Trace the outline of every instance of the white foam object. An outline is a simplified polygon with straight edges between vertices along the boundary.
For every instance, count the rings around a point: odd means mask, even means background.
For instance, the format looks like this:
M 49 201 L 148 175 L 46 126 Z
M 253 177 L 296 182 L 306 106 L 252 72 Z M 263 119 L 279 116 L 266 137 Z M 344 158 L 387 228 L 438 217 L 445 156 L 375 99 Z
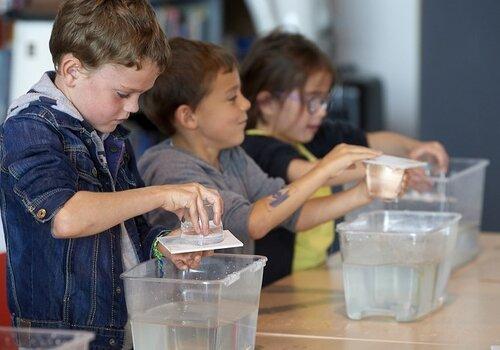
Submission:
M 411 159 L 392 156 L 384 155 L 371 159 L 362 161 L 367 164 L 381 165 L 386 166 L 395 169 L 407 169 L 421 167 L 425 167 L 428 163 L 413 160 Z
M 171 254 L 176 254 L 200 251 L 213 250 L 240 247 L 244 244 L 236 238 L 229 230 L 223 230 L 224 239 L 218 243 L 201 245 L 195 244 L 191 244 L 187 242 L 179 236 L 167 236 L 158 238 L 159 243 L 163 245 Z

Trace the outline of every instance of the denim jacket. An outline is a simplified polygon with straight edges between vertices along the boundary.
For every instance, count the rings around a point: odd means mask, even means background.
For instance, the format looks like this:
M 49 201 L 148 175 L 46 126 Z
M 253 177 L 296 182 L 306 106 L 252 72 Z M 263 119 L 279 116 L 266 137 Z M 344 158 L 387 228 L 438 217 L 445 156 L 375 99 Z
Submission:
M 128 131 L 120 126 L 103 141 L 104 155 L 96 140 L 96 131 L 80 117 L 73 114 L 74 109 L 51 81 L 53 72 L 43 78 L 20 102 L 10 108 L 10 115 L 0 128 L 0 194 L 1 210 L 7 249 L 7 272 L 9 307 L 14 325 L 50 328 L 69 328 L 88 330 L 96 333 L 96 339 L 92 345 L 93 349 L 122 348 L 127 314 L 122 279 L 121 230 L 119 225 L 92 236 L 70 239 L 57 239 L 52 236 L 51 222 L 58 210 L 78 191 L 109 192 L 131 189 L 144 186 L 137 172 L 134 155 L 127 139 Z M 150 228 L 141 216 L 126 220 L 125 227 L 140 262 L 150 257 L 151 244 L 163 228 Z M 98 161 L 103 155 L 108 162 Z

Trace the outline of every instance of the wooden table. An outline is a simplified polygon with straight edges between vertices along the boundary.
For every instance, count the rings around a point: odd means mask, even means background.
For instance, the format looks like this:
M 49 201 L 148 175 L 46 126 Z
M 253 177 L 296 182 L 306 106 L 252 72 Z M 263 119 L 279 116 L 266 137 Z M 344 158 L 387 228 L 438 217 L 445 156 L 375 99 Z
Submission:
M 399 323 L 388 318 L 373 317 L 357 321 L 348 319 L 345 312 L 340 255 L 336 254 L 329 259 L 327 266 L 294 274 L 263 289 L 261 296 L 256 344 L 256 349 L 344 349 L 348 350 L 363 349 L 482 349 L 495 349 L 494 345 L 500 346 L 500 234 L 490 234 L 482 233 L 480 240 L 482 252 L 473 262 L 453 272 L 448 285 L 448 301 L 440 309 L 418 321 L 405 323 Z

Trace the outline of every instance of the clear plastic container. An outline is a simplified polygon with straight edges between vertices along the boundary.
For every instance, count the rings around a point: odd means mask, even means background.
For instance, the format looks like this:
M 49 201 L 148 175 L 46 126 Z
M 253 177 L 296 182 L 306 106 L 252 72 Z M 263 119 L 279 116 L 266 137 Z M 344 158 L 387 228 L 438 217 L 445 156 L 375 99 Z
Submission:
M 223 229 L 222 223 L 216 225 L 214 221 L 214 214 L 213 205 L 208 203 L 204 203 L 204 207 L 206 211 L 209 221 L 209 231 L 207 234 L 203 234 L 197 233 L 193 226 L 192 222 L 187 218 L 183 218 L 181 222 L 181 238 L 186 242 L 190 244 L 203 245 L 207 245 L 219 243 L 224 240 Z
M 351 221 L 361 213 L 379 209 L 394 210 L 410 210 L 444 212 L 456 212 L 461 214 L 462 218 L 459 224 L 457 244 L 453 259 L 453 268 L 460 266 L 474 258 L 479 251 L 479 235 L 481 224 L 486 168 L 490 162 L 484 159 L 452 158 L 446 176 L 440 176 L 433 169 L 429 169 L 430 175 L 430 186 L 425 192 L 409 191 L 396 202 L 388 203 L 378 200 L 367 206 L 351 213 L 346 216 L 346 221 Z
M 205 235 L 197 233 L 193 227 L 191 221 L 185 221 L 181 222 L 181 238 L 186 242 L 191 244 L 202 245 L 206 245 L 219 243 L 224 240 L 222 225 L 216 225 L 211 219 L 209 222 L 209 233 Z
M 203 259 L 200 268 L 183 271 L 179 270 L 168 260 L 163 260 L 161 264 L 156 260 L 150 260 L 137 266 L 123 274 L 128 312 L 131 322 L 135 350 L 164 349 L 254 349 L 256 328 L 263 269 L 267 259 L 261 256 L 246 255 L 216 254 Z
M 30 328 L 22 328 L 0 327 L 0 349 L 5 350 L 30 349 L 46 349 L 69 350 L 84 350 L 89 349 L 89 344 L 94 338 L 94 334 L 86 331 L 52 329 Z
M 461 216 L 456 213 L 447 213 L 396 211 L 374 211 L 360 215 L 354 222 L 339 224 L 341 254 L 342 256 L 344 288 L 347 314 L 349 318 L 360 319 L 369 316 L 392 316 L 398 321 L 411 321 L 424 316 L 441 306 L 444 300 L 446 285 L 450 275 L 452 254 L 456 243 L 458 221 Z
M 405 171 L 412 168 L 422 167 L 426 165 L 425 163 L 403 158 L 384 155 L 373 159 L 365 160 L 366 168 L 366 183 L 368 192 L 370 196 L 378 198 L 384 201 L 392 201 L 396 200 L 401 192 Z
M 395 200 L 401 191 L 403 179 L 405 171 L 404 169 L 393 169 L 382 165 L 366 164 L 366 183 L 368 192 L 370 196 L 379 198 L 384 201 L 390 201 Z

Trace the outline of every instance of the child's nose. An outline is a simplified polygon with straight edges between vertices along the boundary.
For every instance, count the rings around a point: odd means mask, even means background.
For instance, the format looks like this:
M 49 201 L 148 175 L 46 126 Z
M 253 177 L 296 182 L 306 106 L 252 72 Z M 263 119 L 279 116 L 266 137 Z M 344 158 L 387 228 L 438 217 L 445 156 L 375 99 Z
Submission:
M 242 99 L 241 97 L 240 108 L 245 112 L 249 110 L 251 106 L 251 102 L 245 97 L 242 95 L 241 94 Z
M 326 117 L 327 115 L 327 106 L 322 106 L 319 110 L 319 115 L 320 119 L 322 119 Z
M 127 113 L 135 113 L 139 111 L 139 107 L 138 98 L 131 97 L 125 102 L 124 109 Z

